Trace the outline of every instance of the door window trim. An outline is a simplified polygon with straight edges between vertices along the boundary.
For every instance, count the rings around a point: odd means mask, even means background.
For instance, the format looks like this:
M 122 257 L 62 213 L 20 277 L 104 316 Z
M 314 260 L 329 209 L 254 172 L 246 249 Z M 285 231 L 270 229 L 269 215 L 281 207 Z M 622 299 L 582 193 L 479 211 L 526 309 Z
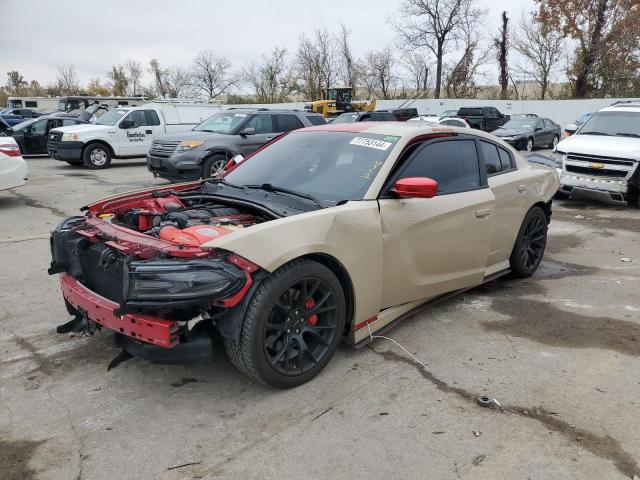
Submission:
M 409 163 L 423 150 L 431 145 L 442 142 L 474 141 L 477 156 L 480 182 L 479 187 L 452 192 L 442 193 L 438 193 L 436 197 L 485 189 L 489 188 L 484 161 L 480 156 L 478 141 L 474 136 L 462 134 L 455 136 L 439 137 L 419 143 L 417 147 L 405 159 L 401 159 L 401 164 L 391 172 L 387 179 L 384 183 L 377 198 L 380 199 L 399 198 L 390 191 Z M 415 143 L 407 147 L 415 146 Z
M 479 156 L 482 167 L 485 172 L 486 173 L 486 162 L 481 148 L 479 142 L 485 142 L 495 146 L 497 149 L 501 149 L 507 153 L 510 159 L 511 168 L 507 170 L 503 170 L 490 174 L 485 175 L 490 178 L 518 170 L 517 165 L 515 161 L 514 155 L 508 150 L 495 143 L 488 139 L 482 139 L 476 139 Z M 498 153 L 499 156 L 499 150 Z

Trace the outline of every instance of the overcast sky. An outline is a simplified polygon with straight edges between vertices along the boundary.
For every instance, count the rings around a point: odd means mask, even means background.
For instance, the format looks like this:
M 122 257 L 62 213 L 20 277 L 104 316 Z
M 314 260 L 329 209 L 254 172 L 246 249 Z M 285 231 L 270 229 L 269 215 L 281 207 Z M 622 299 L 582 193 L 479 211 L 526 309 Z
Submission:
M 4 84 L 7 71 L 17 69 L 28 81 L 35 79 L 46 85 L 55 79 L 57 64 L 74 64 L 83 83 L 96 75 L 104 80 L 111 65 L 133 58 L 147 66 L 150 58 L 157 57 L 163 66 L 188 64 L 198 51 L 208 49 L 229 57 L 235 68 L 258 58 L 275 46 L 282 46 L 293 52 L 300 34 L 325 26 L 334 29 L 343 21 L 352 31 L 352 42 L 356 55 L 371 49 L 380 49 L 394 41 L 394 34 L 386 19 L 396 12 L 401 0 L 241 0 L 237 1 L 191 0 L 0 0 L 0 84 Z M 534 10 L 533 0 L 478 0 L 479 4 L 489 10 L 488 28 L 494 35 L 501 11 L 507 10 L 515 23 L 522 11 Z M 145 83 L 151 80 L 147 73 Z

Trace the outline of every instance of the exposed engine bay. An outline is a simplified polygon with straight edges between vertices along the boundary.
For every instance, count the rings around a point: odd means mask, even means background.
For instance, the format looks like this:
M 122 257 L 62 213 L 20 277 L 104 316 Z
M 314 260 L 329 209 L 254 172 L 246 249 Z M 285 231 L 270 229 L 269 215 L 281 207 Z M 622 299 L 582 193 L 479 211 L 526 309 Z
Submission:
M 153 198 L 142 199 L 132 204 L 127 205 L 125 209 L 118 208 L 115 212 L 100 213 L 98 217 L 111 223 L 180 245 L 197 247 L 216 238 L 267 220 L 262 213 L 249 211 L 249 209 L 223 205 L 200 199 L 195 200 L 186 195 L 167 194 Z

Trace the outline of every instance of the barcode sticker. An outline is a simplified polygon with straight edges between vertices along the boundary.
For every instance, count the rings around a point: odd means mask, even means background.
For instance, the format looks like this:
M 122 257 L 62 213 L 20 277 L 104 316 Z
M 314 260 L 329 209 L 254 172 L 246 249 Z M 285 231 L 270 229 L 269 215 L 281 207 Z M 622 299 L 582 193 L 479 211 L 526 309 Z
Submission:
M 349 142 L 352 145 L 356 145 L 386 151 L 393 143 L 373 139 L 361 137 L 356 137 Z

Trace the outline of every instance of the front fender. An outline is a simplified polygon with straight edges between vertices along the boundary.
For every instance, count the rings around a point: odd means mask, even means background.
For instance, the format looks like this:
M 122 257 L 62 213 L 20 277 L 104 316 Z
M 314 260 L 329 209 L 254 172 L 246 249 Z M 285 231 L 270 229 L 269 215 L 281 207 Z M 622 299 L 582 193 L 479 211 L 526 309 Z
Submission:
M 233 252 L 258 265 L 268 272 L 272 272 L 294 259 L 308 254 L 319 253 L 333 257 L 344 266 L 353 286 L 354 300 L 354 322 L 359 323 L 379 313 L 381 305 L 382 289 L 382 231 L 377 201 L 354 201 L 343 205 L 278 219 L 249 227 L 221 237 L 202 245 L 202 248 L 218 248 Z

